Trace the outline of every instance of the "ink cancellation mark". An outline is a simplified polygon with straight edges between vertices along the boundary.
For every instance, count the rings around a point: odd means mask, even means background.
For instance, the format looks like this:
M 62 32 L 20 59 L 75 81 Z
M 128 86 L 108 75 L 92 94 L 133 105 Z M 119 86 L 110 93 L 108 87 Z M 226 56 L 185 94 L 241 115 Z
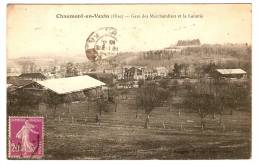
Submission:
M 113 27 L 102 27 L 96 31 L 92 32 L 88 37 L 86 41 L 85 48 L 85 52 L 88 59 L 93 62 L 100 62 L 104 59 L 117 55 L 118 51 L 117 41 L 117 29 Z

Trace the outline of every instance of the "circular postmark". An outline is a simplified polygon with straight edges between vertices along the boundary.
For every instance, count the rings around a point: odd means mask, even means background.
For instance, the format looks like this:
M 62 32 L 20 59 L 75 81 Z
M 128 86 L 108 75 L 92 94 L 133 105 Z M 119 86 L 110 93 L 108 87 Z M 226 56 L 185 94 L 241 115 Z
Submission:
M 113 27 L 102 27 L 96 31 L 92 32 L 88 37 L 86 41 L 85 48 L 85 52 L 88 59 L 93 62 L 100 62 L 104 59 L 114 56 L 118 54 L 117 37 L 117 29 Z

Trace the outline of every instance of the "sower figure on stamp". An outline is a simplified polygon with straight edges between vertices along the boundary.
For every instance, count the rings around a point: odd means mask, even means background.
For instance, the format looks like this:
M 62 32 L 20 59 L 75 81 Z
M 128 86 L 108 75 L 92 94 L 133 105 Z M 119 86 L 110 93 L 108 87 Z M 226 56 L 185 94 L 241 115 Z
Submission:
M 26 152 L 33 152 L 34 150 L 33 144 L 30 141 L 30 136 L 29 138 L 30 132 L 31 132 L 35 134 L 39 134 L 40 133 L 32 129 L 36 126 L 30 124 L 28 120 L 26 120 L 24 124 L 21 129 L 20 129 L 16 135 L 17 138 L 22 140 L 21 151 Z

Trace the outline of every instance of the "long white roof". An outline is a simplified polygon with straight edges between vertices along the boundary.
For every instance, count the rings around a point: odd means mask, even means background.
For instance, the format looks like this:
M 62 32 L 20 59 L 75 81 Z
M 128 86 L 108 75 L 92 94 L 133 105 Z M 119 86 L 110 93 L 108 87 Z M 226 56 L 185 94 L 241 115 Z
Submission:
M 52 79 L 41 81 L 37 81 L 37 83 L 41 85 L 47 89 L 49 89 L 57 93 L 58 94 L 63 94 L 81 91 L 82 90 L 94 88 L 99 87 L 104 85 L 106 84 L 102 82 L 91 77 L 87 75 L 83 75 L 85 76 L 79 76 L 63 78 L 56 79 Z
M 222 74 L 246 74 L 246 72 L 244 70 L 240 69 L 217 69 L 218 72 Z

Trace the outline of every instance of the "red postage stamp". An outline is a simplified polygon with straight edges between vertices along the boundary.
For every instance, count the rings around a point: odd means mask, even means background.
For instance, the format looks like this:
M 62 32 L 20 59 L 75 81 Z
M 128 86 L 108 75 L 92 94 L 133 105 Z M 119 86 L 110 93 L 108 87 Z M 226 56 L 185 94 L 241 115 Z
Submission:
M 44 148 L 43 150 L 44 142 L 44 121 L 43 117 L 32 117 L 18 116 L 12 117 L 13 116 L 9 117 L 9 135 L 8 140 L 9 138 L 8 157 L 11 158 L 42 158 L 44 153 Z

